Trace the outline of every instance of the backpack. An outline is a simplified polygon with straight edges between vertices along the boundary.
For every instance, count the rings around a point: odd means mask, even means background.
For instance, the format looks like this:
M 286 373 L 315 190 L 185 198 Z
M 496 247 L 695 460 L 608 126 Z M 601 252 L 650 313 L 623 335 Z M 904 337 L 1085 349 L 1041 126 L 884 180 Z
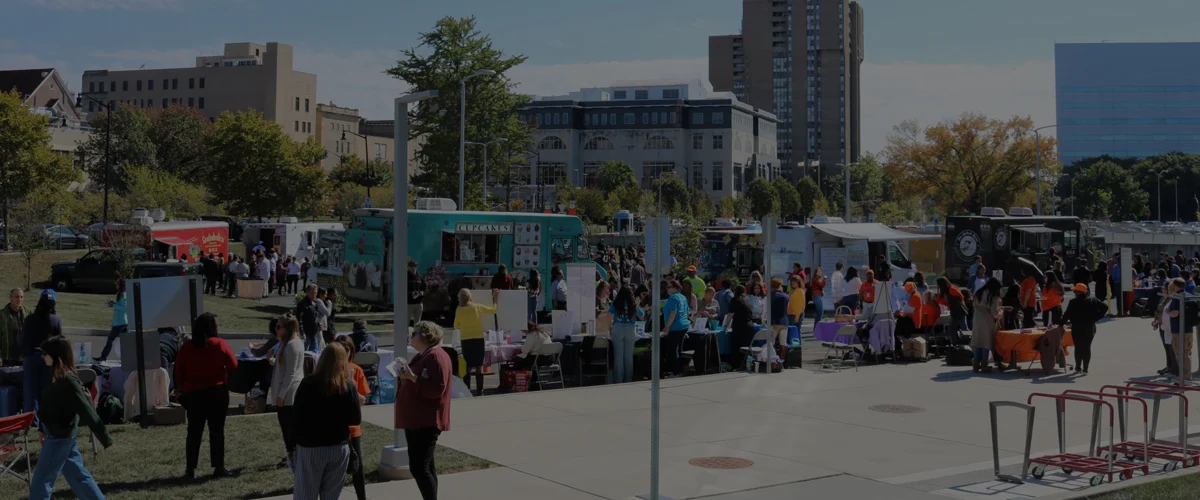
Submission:
M 974 354 L 972 348 L 965 346 L 957 346 L 948 350 L 945 356 L 945 363 L 949 366 L 971 366 L 974 359 Z
M 102 423 L 106 425 L 124 424 L 124 408 L 121 400 L 109 392 L 104 392 L 99 397 L 97 401 L 96 411 Z

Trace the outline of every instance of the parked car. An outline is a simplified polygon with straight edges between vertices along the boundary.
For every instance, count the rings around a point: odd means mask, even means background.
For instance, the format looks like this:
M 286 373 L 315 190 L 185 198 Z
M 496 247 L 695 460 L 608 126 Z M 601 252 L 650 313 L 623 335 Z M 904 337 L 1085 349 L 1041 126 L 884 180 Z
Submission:
M 66 291 L 81 289 L 102 292 L 115 291 L 115 283 L 118 276 L 119 252 L 131 253 L 134 261 L 133 278 L 149 278 L 169 276 L 194 275 L 202 275 L 202 265 L 198 263 L 174 262 L 160 262 L 148 261 L 146 249 L 125 249 L 99 248 L 91 251 L 73 262 L 54 263 L 51 267 L 50 285 L 57 290 Z
M 44 235 L 44 243 L 47 248 L 56 249 L 71 249 L 86 248 L 88 245 L 89 236 L 78 231 L 68 226 L 55 224 L 41 224 L 30 229 L 30 231 L 34 231 Z

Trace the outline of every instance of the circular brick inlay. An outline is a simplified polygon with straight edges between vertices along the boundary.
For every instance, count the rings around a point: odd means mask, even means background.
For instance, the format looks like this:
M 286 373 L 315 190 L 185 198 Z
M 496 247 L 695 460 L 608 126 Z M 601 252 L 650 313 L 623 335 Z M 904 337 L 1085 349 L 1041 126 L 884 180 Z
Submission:
M 925 411 L 925 409 L 918 407 L 906 405 L 898 405 L 887 404 L 883 405 L 877 405 L 868 407 L 870 410 L 884 413 L 905 414 L 921 413 Z
M 688 463 L 694 466 L 710 469 L 729 470 L 748 468 L 752 466 L 754 462 L 746 459 L 731 457 L 703 457 L 691 459 Z

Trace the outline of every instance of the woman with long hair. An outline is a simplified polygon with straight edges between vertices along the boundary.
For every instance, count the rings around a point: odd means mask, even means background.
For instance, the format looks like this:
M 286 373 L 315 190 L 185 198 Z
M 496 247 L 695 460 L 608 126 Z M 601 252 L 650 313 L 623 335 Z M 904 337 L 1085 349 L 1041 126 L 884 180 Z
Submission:
M 999 280 L 989 280 L 977 296 L 974 302 L 974 312 L 971 345 L 974 353 L 973 360 L 973 372 L 990 372 L 991 368 L 988 364 L 988 356 L 995 346 L 995 338 L 999 323 L 1004 315 L 1001 306 L 1001 288 Z
M 28 412 L 38 412 L 38 405 L 50 375 L 47 370 L 47 364 L 43 361 L 40 346 L 49 338 L 62 335 L 62 324 L 56 313 L 56 291 L 47 288 L 41 294 L 33 313 L 26 317 L 21 328 L 19 343 L 21 349 L 23 372 L 23 411 Z
M 43 443 L 30 484 L 29 500 L 48 500 L 61 472 L 76 497 L 83 499 L 104 499 L 103 495 L 91 474 L 85 467 L 76 440 L 80 420 L 89 427 L 106 450 L 113 446 L 113 441 L 99 417 L 91 405 L 89 397 L 83 388 L 76 373 L 72 346 L 64 336 L 53 336 L 40 343 L 41 362 L 49 372 L 49 383 L 42 398 L 42 405 L 38 412 Z
M 187 414 L 186 461 L 185 478 L 194 478 L 204 431 L 206 423 L 210 434 L 210 463 L 214 469 L 213 476 L 219 478 L 233 475 L 224 467 L 224 451 L 225 445 L 224 426 L 229 403 L 228 376 L 237 368 L 238 363 L 228 343 L 218 336 L 218 320 L 212 313 L 203 313 L 193 321 L 191 341 L 185 343 L 180 347 L 175 366 L 175 382 Z
M 823 311 L 824 289 L 826 285 L 826 280 L 823 276 L 823 270 L 818 266 L 813 272 L 813 277 L 810 282 L 812 293 L 812 299 L 815 310 L 814 326 L 821 321 L 823 316 Z
M 350 460 L 350 426 L 361 425 L 361 410 L 358 392 L 352 380 L 347 351 L 339 342 L 333 342 L 324 348 L 312 375 L 304 379 L 296 391 L 295 400 L 296 423 L 293 427 L 293 438 L 295 445 L 294 498 L 301 500 L 334 499 L 339 497 Z
M 530 271 L 530 273 L 526 288 L 528 295 L 528 321 L 537 324 L 537 316 L 538 302 L 542 291 L 540 273 L 535 269 Z
M 942 276 L 937 279 L 938 293 L 937 302 L 949 310 L 951 318 L 951 324 L 954 329 L 952 337 L 956 340 L 958 339 L 958 330 L 969 330 L 966 319 L 967 315 L 967 309 L 962 291 L 958 287 L 953 285 L 947 277 Z
M 844 294 L 839 300 L 838 306 L 845 306 L 851 309 L 851 311 L 858 309 L 860 298 L 860 291 L 863 279 L 859 278 L 858 271 L 855 267 L 851 266 L 846 270 L 844 281 L 845 281 Z
M 613 371 L 613 378 L 615 383 L 632 382 L 633 374 L 633 350 L 637 337 L 635 323 L 643 318 L 645 314 L 635 299 L 633 290 L 628 287 L 621 287 L 617 294 L 615 301 L 609 306 L 608 311 L 613 314 L 613 321 L 611 335 L 614 362 Z
M 364 370 L 353 361 L 358 349 L 350 336 L 342 336 L 335 339 L 347 352 L 349 368 L 351 372 L 352 385 L 356 388 L 360 406 L 365 404 L 370 393 L 370 389 Z M 357 461 L 352 460 L 353 471 L 351 473 L 357 500 L 366 500 L 365 487 L 365 473 L 362 461 L 363 454 L 361 445 L 362 425 L 353 425 L 349 427 L 351 449 L 353 454 L 358 457 Z
M 469 391 L 471 386 L 470 379 L 472 372 L 475 376 L 477 388 L 477 395 L 483 395 L 483 375 L 482 368 L 485 357 L 485 350 L 484 327 L 481 316 L 497 314 L 497 306 L 485 306 L 474 302 L 472 294 L 469 289 L 464 288 L 458 292 L 459 306 L 456 311 L 453 326 L 459 330 L 462 354 L 467 366 L 467 375 L 463 378 Z M 492 296 L 493 305 L 497 301 L 499 290 L 492 289 Z
M 299 326 L 297 318 L 289 313 L 278 318 L 274 332 L 279 342 L 278 354 L 273 358 L 274 368 L 271 380 L 270 392 L 275 399 L 278 420 L 284 440 L 286 456 L 278 465 L 285 466 L 291 465 L 295 446 L 292 429 L 295 421 L 294 401 L 296 392 L 304 375 L 304 342 L 298 334 Z
M 765 299 L 766 301 L 765 285 L 761 282 L 752 282 L 747 292 L 746 297 L 747 303 L 750 309 L 753 320 L 757 323 L 762 324 L 763 316 L 765 309 Z
M 611 291 L 612 289 L 610 284 L 606 281 L 599 281 L 596 286 L 595 294 L 596 300 L 596 310 L 598 314 L 607 311 L 612 301 Z
M 105 302 L 107 306 L 113 308 L 113 313 L 111 327 L 105 344 L 99 356 L 93 359 L 100 364 L 106 361 L 109 354 L 115 341 L 119 335 L 128 331 L 128 323 L 126 310 L 127 306 L 126 281 L 124 278 L 119 278 L 115 284 L 117 292 L 114 298 Z
M 1043 326 L 1058 325 L 1062 324 L 1063 310 L 1062 306 L 1065 295 L 1065 290 L 1060 280 L 1056 271 L 1051 271 L 1046 274 L 1046 282 L 1042 290 L 1043 300 L 1042 298 Z

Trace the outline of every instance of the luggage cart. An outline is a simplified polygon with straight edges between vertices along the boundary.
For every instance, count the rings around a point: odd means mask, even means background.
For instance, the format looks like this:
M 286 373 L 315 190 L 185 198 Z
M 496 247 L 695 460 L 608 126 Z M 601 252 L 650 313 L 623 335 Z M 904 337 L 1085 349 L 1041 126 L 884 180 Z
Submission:
M 1151 382 L 1130 381 L 1123 386 L 1106 385 L 1102 387 L 1101 391 L 1112 389 L 1118 392 L 1140 392 L 1154 395 L 1149 434 L 1151 457 L 1169 461 L 1163 467 L 1163 471 L 1168 471 L 1200 465 L 1200 449 L 1189 449 L 1187 432 L 1189 416 L 1189 400 L 1184 392 L 1191 391 L 1200 391 L 1200 388 Z M 1156 434 L 1160 402 L 1163 397 L 1180 397 L 1179 426 L 1179 441 L 1177 445 L 1156 441 Z M 1135 453 L 1126 452 L 1126 458 L 1142 458 Z M 1125 433 L 1125 423 L 1122 417 L 1121 426 L 1122 437 Z
M 1119 400 L 1118 408 L 1123 410 L 1123 402 L 1128 401 L 1141 403 L 1143 409 L 1144 437 L 1141 443 L 1126 440 L 1125 418 L 1121 418 L 1121 443 L 1112 443 L 1108 446 L 1098 445 L 1099 435 L 1098 423 L 1094 419 L 1091 435 L 1090 449 L 1095 449 L 1095 456 L 1101 456 L 1115 460 L 1123 453 L 1130 463 L 1137 458 L 1142 459 L 1141 468 L 1144 475 L 1149 475 L 1149 462 L 1147 458 L 1164 458 L 1151 452 L 1149 432 L 1149 406 L 1143 398 L 1127 395 L 1092 391 L 1072 390 L 1065 390 L 1063 395 L 1092 396 L 1100 399 L 1109 398 Z M 1127 477 L 1122 472 L 1122 479 L 1129 479 L 1132 474 Z M 1164 467 L 1165 471 L 1169 467 Z
M 1143 469 L 1144 465 L 1129 463 L 1115 463 L 1114 454 L 1110 454 L 1106 460 L 1093 455 L 1095 448 L 1090 448 L 1087 455 L 1067 453 L 1065 449 L 1065 412 L 1066 402 L 1073 401 L 1089 403 L 1093 405 L 1093 430 L 1098 426 L 1101 406 L 1109 408 L 1109 446 L 1114 444 L 1115 411 L 1112 404 L 1104 400 L 1063 394 L 1033 393 L 1027 399 L 1027 404 L 1031 405 L 1036 396 L 1055 400 L 1059 427 L 1059 454 L 1027 459 L 1026 466 L 1033 465 L 1031 472 L 1034 478 L 1041 479 L 1048 467 L 1060 467 L 1067 475 L 1076 472 L 1097 474 L 1088 482 L 1093 486 L 1099 486 L 1107 475 L 1109 482 L 1113 482 L 1113 476 L 1117 475 L 1122 479 L 1132 478 L 1133 471 Z M 1093 438 L 1096 432 L 1092 432 Z

